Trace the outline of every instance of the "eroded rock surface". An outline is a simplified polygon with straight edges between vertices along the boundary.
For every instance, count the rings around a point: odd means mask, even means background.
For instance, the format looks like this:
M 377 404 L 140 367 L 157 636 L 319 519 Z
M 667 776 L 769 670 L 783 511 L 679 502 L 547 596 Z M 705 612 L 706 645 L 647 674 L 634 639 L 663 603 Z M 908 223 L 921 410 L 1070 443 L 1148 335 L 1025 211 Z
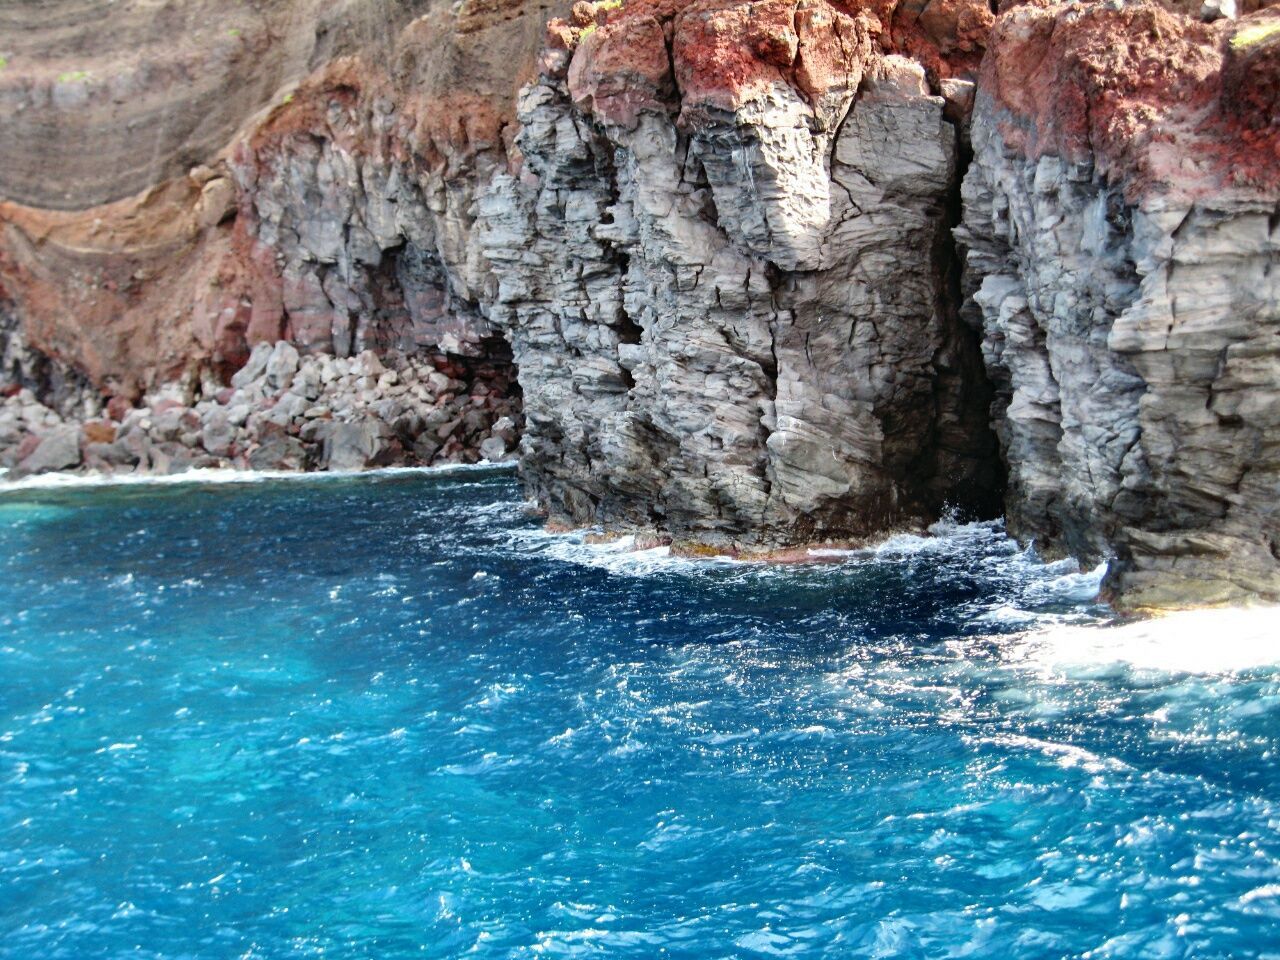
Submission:
M 856 537 L 936 515 L 946 503 L 980 511 L 997 503 L 1000 479 L 985 419 L 987 396 L 973 339 L 957 320 L 950 288 L 949 204 L 958 186 L 958 133 L 918 62 L 878 49 L 879 21 L 825 4 L 703 2 L 676 11 L 639 9 L 581 34 L 575 49 L 549 49 L 541 79 L 523 92 L 519 112 L 524 170 L 497 178 L 481 202 L 484 250 L 500 283 L 490 317 L 509 331 L 526 396 L 525 476 L 556 518 L 571 522 L 640 527 L 727 550 Z
M 1165 607 L 1280 595 L 1280 186 L 1280 113 L 1237 109 L 1248 88 L 1272 92 L 1280 68 L 1235 39 L 1272 23 L 1280 38 L 1280 15 L 1264 13 L 1244 24 L 1199 25 L 1149 4 L 1116 9 L 1102 6 L 1025 8 L 1002 19 L 973 120 L 974 161 L 966 179 L 964 225 L 972 318 L 984 331 L 983 352 L 998 392 L 993 414 L 1010 471 L 1009 520 L 1012 531 L 1049 549 L 1092 560 L 1113 557 L 1109 588 L 1129 605 Z M 1237 62 L 1245 57 L 1254 64 L 1246 81 Z

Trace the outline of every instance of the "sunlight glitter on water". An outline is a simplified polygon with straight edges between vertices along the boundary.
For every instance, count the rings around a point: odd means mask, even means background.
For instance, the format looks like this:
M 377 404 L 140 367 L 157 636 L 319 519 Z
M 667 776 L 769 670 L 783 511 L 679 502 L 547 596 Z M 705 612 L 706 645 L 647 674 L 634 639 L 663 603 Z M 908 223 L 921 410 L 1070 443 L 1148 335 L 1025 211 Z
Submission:
M 1092 601 L 1102 572 L 1040 563 L 993 524 L 950 524 L 827 564 L 799 567 L 693 561 L 541 532 L 509 477 L 473 474 L 15 490 L 0 502 L 0 957 L 671 957 L 1263 957 L 1280 939 L 1280 773 L 1280 674 L 1264 645 L 1266 612 L 1122 624 Z M 1196 634 L 1233 639 L 1206 651 Z

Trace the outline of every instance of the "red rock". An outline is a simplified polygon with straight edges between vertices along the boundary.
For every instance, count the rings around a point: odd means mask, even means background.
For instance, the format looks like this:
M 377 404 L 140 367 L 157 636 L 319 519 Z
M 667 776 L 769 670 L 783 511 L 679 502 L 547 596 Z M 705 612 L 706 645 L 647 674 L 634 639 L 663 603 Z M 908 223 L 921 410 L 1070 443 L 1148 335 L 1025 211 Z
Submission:
M 994 28 L 981 84 L 1009 112 L 1010 120 L 1001 130 L 1006 140 L 1031 158 L 1053 153 L 1074 161 L 1096 157 L 1100 172 L 1116 183 L 1123 182 L 1130 201 L 1149 192 L 1173 193 L 1190 198 L 1209 195 L 1231 185 L 1266 194 L 1280 190 L 1280 131 L 1272 93 L 1280 84 L 1280 62 L 1271 43 L 1231 47 L 1231 37 L 1253 26 L 1273 22 L 1278 14 L 1267 10 L 1239 20 L 1204 24 L 1149 1 L 1121 6 L 1061 4 L 1017 7 L 1001 15 Z M 1161 144 L 1174 144 L 1176 149 L 1156 149 Z
M 109 444 L 115 441 L 117 432 L 116 425 L 107 421 L 98 420 L 86 422 L 82 428 L 82 433 L 86 442 L 91 443 Z
M 121 422 L 133 408 L 133 404 L 126 397 L 117 395 L 110 398 L 107 403 L 106 408 L 107 415 L 113 420 Z
M 604 121 L 632 128 L 640 111 L 647 109 L 663 113 L 673 92 L 671 71 L 662 25 L 652 16 L 634 16 L 596 30 L 581 41 L 573 57 L 568 74 L 569 90 L 575 102 Z
M 14 458 L 15 462 L 21 462 L 31 455 L 39 446 L 41 442 L 41 437 L 36 434 L 26 434 L 18 446 Z

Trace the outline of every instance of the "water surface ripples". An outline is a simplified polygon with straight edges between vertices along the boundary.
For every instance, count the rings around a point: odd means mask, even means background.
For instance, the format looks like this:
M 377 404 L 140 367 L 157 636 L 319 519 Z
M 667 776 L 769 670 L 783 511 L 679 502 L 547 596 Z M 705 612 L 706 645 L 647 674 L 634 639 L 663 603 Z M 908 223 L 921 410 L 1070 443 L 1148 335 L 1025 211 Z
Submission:
M 508 476 L 467 473 L 259 483 L 29 489 L 0 494 L 0 958 L 193 957 L 1280 957 L 1280 780 L 1274 757 L 1280 734 L 1280 652 L 1215 662 L 1204 626 L 1164 665 L 1160 636 L 1102 627 L 1108 615 L 1092 601 L 1101 572 L 1039 563 L 992 524 L 947 525 L 811 568 L 694 561 L 541 532 Z

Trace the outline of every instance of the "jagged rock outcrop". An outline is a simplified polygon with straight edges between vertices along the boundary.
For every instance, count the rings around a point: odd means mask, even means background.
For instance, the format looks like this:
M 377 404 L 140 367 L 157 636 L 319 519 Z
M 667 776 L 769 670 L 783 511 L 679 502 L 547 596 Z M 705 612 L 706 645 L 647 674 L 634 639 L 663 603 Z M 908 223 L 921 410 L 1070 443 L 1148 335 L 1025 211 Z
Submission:
M 880 48 L 881 21 L 827 4 L 702 2 L 675 9 L 637 5 L 599 27 L 554 25 L 541 79 L 520 97 L 521 175 L 499 176 L 481 200 L 484 248 L 499 283 L 491 318 L 509 331 L 526 398 L 525 476 L 558 520 L 651 530 L 719 549 L 747 549 L 860 536 L 937 514 L 947 502 L 969 509 L 995 508 L 1001 482 L 984 416 L 988 398 L 973 340 L 957 319 L 950 287 L 950 202 L 958 186 L 958 133 L 920 63 Z
M 1002 17 L 983 78 L 973 123 L 974 161 L 964 183 L 964 227 L 972 319 L 984 332 L 983 352 L 998 392 L 993 415 L 1009 467 L 1008 517 L 1012 531 L 1051 550 L 1091 560 L 1113 558 L 1108 587 L 1128 605 L 1168 607 L 1260 597 L 1280 599 L 1280 114 L 1280 12 L 1261 14 L 1242 24 L 1201 25 L 1152 4 L 1024 7 Z

